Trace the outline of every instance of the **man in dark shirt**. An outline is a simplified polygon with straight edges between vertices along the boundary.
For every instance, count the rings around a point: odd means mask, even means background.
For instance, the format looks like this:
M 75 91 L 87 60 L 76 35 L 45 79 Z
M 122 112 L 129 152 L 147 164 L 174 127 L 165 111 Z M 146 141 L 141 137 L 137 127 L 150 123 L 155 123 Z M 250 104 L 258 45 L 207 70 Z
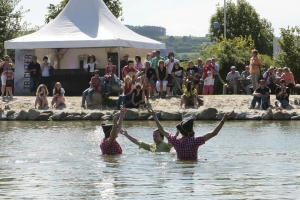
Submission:
M 123 58 L 123 60 L 121 60 L 120 65 L 120 69 L 122 73 L 124 67 L 128 65 L 128 61 L 129 55 L 126 53 Z M 122 77 L 121 75 L 120 79 Z
M 35 56 L 32 57 L 32 61 L 29 65 L 27 69 L 27 73 L 30 73 L 30 92 L 32 96 L 35 96 L 36 90 L 38 86 L 38 82 L 40 74 L 40 72 L 41 68 L 39 63 L 37 63 L 37 57 Z
M 262 79 L 260 81 L 260 87 L 259 87 L 254 91 L 253 96 L 252 102 L 250 108 L 251 109 L 253 109 L 255 106 L 257 101 L 258 103 L 258 108 L 266 110 L 269 106 L 270 98 L 270 90 L 269 88 L 265 86 L 265 81 L 266 80 Z
M 289 105 L 289 100 L 290 90 L 287 86 L 286 88 L 285 80 L 283 79 L 279 80 L 280 86 L 275 89 L 276 98 L 275 102 L 275 106 L 276 110 L 280 109 L 281 110 Z
M 148 60 L 146 63 L 145 74 L 148 80 L 148 81 L 150 88 L 150 96 L 156 94 L 155 88 L 156 90 L 155 83 L 155 75 L 156 77 L 155 73 L 156 74 L 154 69 L 151 66 L 150 68 L 150 63 Z

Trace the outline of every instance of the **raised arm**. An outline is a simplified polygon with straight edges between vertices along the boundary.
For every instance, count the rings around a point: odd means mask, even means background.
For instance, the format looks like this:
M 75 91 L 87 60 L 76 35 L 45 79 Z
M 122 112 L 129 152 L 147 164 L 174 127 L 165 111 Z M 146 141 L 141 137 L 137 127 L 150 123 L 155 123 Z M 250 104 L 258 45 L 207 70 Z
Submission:
M 114 117 L 113 122 L 114 123 L 111 131 L 108 143 L 109 147 L 110 146 L 114 143 L 118 135 L 117 128 L 118 124 L 118 120 L 117 117 Z
M 164 130 L 164 129 L 157 117 L 155 113 L 152 109 L 148 109 L 149 114 L 151 114 L 155 121 L 160 133 L 161 133 L 166 137 L 168 137 L 170 133 Z
M 116 128 L 118 128 L 117 132 L 119 133 L 121 131 L 124 117 L 125 117 L 126 111 L 127 111 L 126 108 L 122 108 L 120 111 L 120 117 L 117 125 L 118 127 Z
M 219 132 L 223 126 L 225 121 L 229 118 L 234 115 L 234 111 L 227 113 L 223 116 L 223 117 L 221 121 L 217 127 L 211 132 L 204 135 L 205 139 L 205 141 L 207 141 L 212 138 L 216 136 Z
M 119 132 L 131 141 L 131 142 L 137 145 L 140 145 L 140 141 L 137 139 L 129 135 L 126 130 L 123 129 Z

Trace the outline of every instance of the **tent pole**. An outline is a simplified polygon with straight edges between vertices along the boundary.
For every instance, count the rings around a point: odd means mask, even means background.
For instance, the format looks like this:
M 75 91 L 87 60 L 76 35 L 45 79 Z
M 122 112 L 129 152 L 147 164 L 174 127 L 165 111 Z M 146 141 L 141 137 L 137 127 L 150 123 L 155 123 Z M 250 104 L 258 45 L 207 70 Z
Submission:
M 4 54 L 6 57 L 7 53 L 7 49 L 5 49 Z
M 120 52 L 120 46 L 118 46 L 118 76 L 121 80 L 122 79 L 120 75 L 121 75 L 120 69 L 121 71 L 120 64 L 120 57 L 121 59 Z

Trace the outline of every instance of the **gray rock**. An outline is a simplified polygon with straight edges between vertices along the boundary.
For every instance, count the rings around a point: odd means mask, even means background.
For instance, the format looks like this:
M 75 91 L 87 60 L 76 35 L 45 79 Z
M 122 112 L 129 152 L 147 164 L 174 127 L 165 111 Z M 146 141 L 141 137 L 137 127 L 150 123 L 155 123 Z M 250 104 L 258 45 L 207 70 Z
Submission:
M 217 121 L 218 120 L 221 120 L 225 114 L 226 113 L 218 113 L 216 116 Z M 237 118 L 237 115 L 239 114 L 235 113 L 234 114 L 234 115 L 228 119 L 233 119 Z
M 285 112 L 279 111 L 277 113 L 276 111 L 273 115 L 273 119 L 276 120 L 290 120 L 292 116 L 291 114 Z
M 196 115 L 198 115 L 194 112 L 186 112 L 188 113 L 183 112 L 182 115 L 182 119 L 184 120 L 190 118 L 196 119 Z
M 0 121 L 3 120 L 7 120 L 7 116 L 4 112 L 0 112 Z
M 74 117 L 73 115 L 73 120 L 81 120 L 82 118 L 82 116 L 80 115 L 75 115 Z
M 201 120 L 211 120 L 216 119 L 216 116 L 218 112 L 217 109 L 213 108 L 209 108 L 205 109 L 201 112 L 196 115 L 196 119 Z
M 10 120 L 16 120 L 17 117 L 19 113 L 14 113 L 10 115 L 7 115 L 7 119 Z
M 18 114 L 16 118 L 16 120 L 28 120 L 28 112 L 23 110 L 21 110 Z
M 36 120 L 38 118 L 39 114 L 39 112 L 35 109 L 29 109 L 28 114 L 28 120 Z
M 138 119 L 141 120 L 147 120 L 150 116 L 151 115 L 147 112 L 143 112 L 139 113 Z
M 53 114 L 49 113 L 43 113 L 39 114 L 39 115 L 36 120 L 43 121 L 47 121 L 51 118 L 52 120 L 51 115 Z
M 90 115 L 90 120 L 100 120 L 101 118 L 104 114 L 100 112 L 92 112 Z
M 5 115 L 9 116 L 14 114 L 16 112 L 12 110 L 10 110 L 6 112 L 8 113 Z
M 55 113 L 55 114 L 51 116 L 51 119 L 54 121 L 60 121 L 64 118 L 69 115 L 67 112 L 57 112 L 59 113 Z M 41 114 L 46 114 L 51 115 L 51 113 L 43 113 Z
M 101 117 L 101 120 L 111 120 L 112 119 L 112 115 L 105 115 Z
M 292 119 L 290 120 L 300 120 L 300 116 L 294 116 L 290 118 Z
M 181 113 L 177 112 L 173 113 L 169 113 L 169 112 L 162 111 L 161 114 L 161 120 L 181 120 L 182 118 Z
M 84 115 L 85 116 L 81 119 L 86 120 L 90 120 L 90 114 L 88 114 Z
M 161 119 L 161 112 L 159 111 L 160 112 L 156 112 L 156 115 L 159 120 Z M 147 119 L 149 120 L 153 120 L 155 119 L 151 116 Z
M 124 119 L 127 120 L 131 120 L 138 119 L 139 114 L 137 109 L 128 109 L 125 115 Z
M 97 92 L 94 92 L 93 95 L 92 100 L 92 104 L 95 105 L 102 104 L 104 100 L 102 97 L 102 94 Z M 87 105 L 89 103 L 89 99 L 87 96 L 86 101 Z
M 50 110 L 46 110 L 41 112 L 42 113 L 47 113 L 53 115 L 54 113 L 54 112 Z
M 237 120 L 247 120 L 245 119 L 250 120 L 261 120 L 261 114 L 254 112 L 241 112 L 243 113 L 238 113 L 235 118 Z
M 64 118 L 66 120 L 73 120 L 74 115 L 73 117 L 73 115 L 69 115 Z
M 267 108 L 269 109 L 262 115 L 262 119 L 265 120 L 272 120 L 273 118 L 273 113 L 271 108 Z

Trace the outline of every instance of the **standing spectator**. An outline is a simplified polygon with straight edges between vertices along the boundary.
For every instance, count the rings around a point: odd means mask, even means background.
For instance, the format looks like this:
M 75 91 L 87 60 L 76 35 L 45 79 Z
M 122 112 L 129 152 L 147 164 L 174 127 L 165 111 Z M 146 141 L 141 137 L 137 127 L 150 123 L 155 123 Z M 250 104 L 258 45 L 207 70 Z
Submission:
M 152 53 L 148 53 L 146 56 L 146 57 L 143 63 L 143 67 L 145 70 L 146 66 L 146 62 L 149 62 L 151 67 L 152 55 Z
M 130 76 L 128 74 L 124 80 L 123 90 L 123 94 L 120 95 L 117 102 L 117 109 L 119 110 L 121 107 L 121 102 L 124 105 L 126 105 L 128 101 L 132 99 L 132 94 L 134 87 L 133 83 L 132 85 L 132 80 Z
M 292 73 L 288 67 L 284 67 L 283 70 L 283 75 L 282 73 L 281 78 L 285 80 L 286 86 L 290 88 L 290 90 L 295 86 L 295 82 L 293 73 Z
M 257 101 L 258 103 L 257 109 L 258 108 L 266 110 L 269 106 L 270 98 L 270 90 L 269 88 L 265 86 L 265 81 L 266 80 L 262 79 L 260 81 L 260 87 L 259 87 L 255 90 L 253 94 L 253 98 L 251 104 L 250 109 L 253 109 L 255 107 L 256 103 Z
M 244 70 L 241 74 L 241 76 L 244 80 L 241 81 L 241 85 L 245 91 L 247 95 L 248 94 L 252 94 L 251 93 L 250 87 L 252 86 L 251 79 L 250 68 L 249 66 L 245 66 L 245 72 Z
M 290 90 L 287 86 L 286 88 L 285 80 L 283 79 L 279 80 L 280 86 L 276 88 L 275 92 L 276 96 L 275 105 L 276 110 L 280 109 L 281 110 L 289 105 L 289 100 Z
M 6 85 L 6 79 L 7 81 L 6 73 L 7 73 L 9 68 L 13 68 L 14 66 L 14 65 L 9 57 L 10 56 L 5 56 L 4 62 L 0 63 L 0 68 L 2 68 L 1 83 L 2 81 L 1 92 L 2 94 L 1 95 L 3 100 L 5 91 Z
M 198 96 L 197 93 L 198 93 L 196 88 L 193 86 L 195 86 L 193 82 L 192 81 L 188 81 L 187 85 L 183 84 L 183 94 L 181 98 L 180 109 L 185 108 L 186 105 L 187 106 L 192 104 L 193 105 L 196 110 L 198 108 L 197 104 L 197 100 Z M 184 103 L 185 107 L 182 107 Z
M 52 73 L 52 68 L 51 63 L 48 62 L 48 57 L 46 56 L 44 56 L 43 61 L 42 65 L 41 63 L 42 79 L 42 84 L 46 85 L 47 89 L 51 92 L 50 90 L 51 88 L 51 76 L 53 72 Z
M 260 73 L 261 65 L 261 61 L 258 56 L 258 51 L 256 50 L 252 50 L 252 56 L 250 60 L 250 72 L 252 80 L 253 87 L 254 91 L 258 86 L 258 82 L 260 77 L 261 71 Z
M 132 98 L 130 103 L 128 104 L 126 104 L 126 108 L 139 108 L 140 105 L 144 105 L 145 103 L 145 94 L 142 89 L 143 89 L 143 86 L 139 83 L 137 83 L 134 90 L 133 90 L 132 94 Z
M 195 66 L 197 67 L 198 74 L 197 75 L 198 79 L 201 79 L 203 75 L 204 69 L 203 62 L 201 58 L 198 58 L 197 63 L 199 65 Z
M 123 79 L 128 75 L 133 79 L 133 83 L 136 78 L 135 76 L 138 72 L 139 71 L 135 68 L 134 67 L 134 62 L 131 60 L 129 60 L 128 63 L 128 65 L 124 67 L 122 73 Z
M 36 93 L 35 108 L 36 110 L 36 105 L 42 106 L 41 107 L 42 110 L 47 104 L 48 106 L 48 102 L 47 97 L 49 94 L 47 87 L 43 84 L 40 84 L 38 88 L 37 89 Z
M 159 61 L 161 60 L 165 61 L 165 59 L 164 58 L 160 56 L 160 52 L 161 51 L 157 50 L 155 52 L 155 56 L 156 57 L 152 58 L 151 64 L 151 68 L 152 66 L 156 72 L 157 70 L 157 69 L 159 66 Z
M 146 65 L 145 71 L 146 77 L 147 77 L 150 88 L 149 96 L 156 94 L 155 85 L 155 80 L 156 74 L 155 70 L 151 67 L 149 66 L 151 66 L 149 61 L 148 61 L 144 64 L 146 64 L 145 67 Z
M 226 94 L 226 89 L 232 87 L 233 87 L 233 90 L 234 94 L 237 94 L 238 80 L 236 80 L 240 78 L 240 74 L 237 70 L 236 72 L 236 67 L 234 66 L 231 67 L 231 72 L 228 73 L 226 78 L 227 84 L 224 84 L 223 87 L 223 94 Z
M 208 75 L 208 73 L 206 72 L 211 71 L 212 75 L 213 82 L 214 84 L 215 75 L 214 77 L 215 71 L 216 71 L 214 66 L 210 63 L 212 63 L 212 61 L 209 57 L 206 61 L 206 63 L 203 70 L 203 74 L 201 80 L 203 81 Z M 203 90 L 203 87 L 199 88 L 202 90 Z M 201 95 L 203 92 L 200 92 Z
M 219 73 L 220 67 L 216 62 L 216 59 L 214 58 L 212 58 L 212 67 L 213 65 L 215 69 L 214 78 L 214 89 L 213 87 L 214 94 L 216 94 L 218 81 L 219 77 Z
M 60 104 L 64 104 L 65 102 L 65 95 L 64 97 L 65 92 L 64 87 L 63 89 L 60 82 L 56 82 L 56 83 L 53 90 L 53 97 L 51 103 L 51 107 L 53 108 L 57 108 Z
M 187 78 L 189 81 L 193 81 L 195 85 L 195 88 L 198 88 L 199 81 L 197 77 L 198 72 L 198 68 L 195 66 L 193 61 L 189 61 L 188 64 L 188 68 L 186 70 L 186 74 Z
M 172 76 L 172 72 L 174 65 L 176 62 L 179 63 L 179 60 L 174 58 L 174 53 L 172 52 L 171 51 L 168 55 L 168 59 L 166 61 L 166 66 L 168 70 L 168 83 L 171 83 L 173 78 Z M 170 87 L 167 87 L 167 91 L 166 89 L 167 96 L 165 97 L 169 97 L 170 96 L 169 92 L 170 94 Z
M 206 95 L 211 94 L 212 96 L 213 92 L 213 84 L 214 84 L 213 82 L 212 75 L 211 71 L 209 71 L 207 72 L 208 76 L 204 79 L 204 83 L 205 93 Z
M 135 59 L 136 63 L 134 67 L 139 71 L 141 71 L 143 67 L 143 63 L 141 61 L 141 57 L 137 55 L 136 54 Z
M 121 60 L 120 65 L 120 69 L 122 72 L 124 67 L 129 65 L 128 61 L 129 55 L 127 53 L 123 56 L 123 60 Z
M 88 73 L 87 77 L 87 81 L 89 81 L 94 75 L 94 73 L 98 64 L 98 61 L 97 61 L 95 56 L 93 55 L 89 55 L 87 60 L 87 64 L 85 64 L 84 68 L 87 73 Z
M 27 72 L 30 73 L 30 89 L 31 95 L 34 95 L 36 91 L 37 88 L 40 75 L 41 66 L 40 65 L 37 61 L 37 56 L 33 56 L 32 58 L 32 62 L 29 65 L 27 69 Z
M 97 91 L 100 81 L 99 74 L 99 70 L 96 70 L 95 73 L 96 74 L 92 77 L 90 83 L 89 81 L 90 87 L 85 90 L 82 95 L 82 102 L 81 107 L 85 107 L 86 96 L 88 96 L 89 100 L 89 102 L 88 106 L 92 106 L 92 102 L 93 92 L 96 91 Z
M 104 77 L 103 98 L 106 95 L 110 96 L 112 90 L 112 86 L 114 82 L 114 77 L 116 74 L 116 67 L 117 66 L 113 65 L 113 62 L 111 58 L 109 58 L 108 61 L 108 66 L 107 64 Z
M 4 72 L 3 72 L 6 77 L 6 98 L 8 97 L 8 93 L 12 99 L 13 97 L 12 90 L 13 84 L 13 80 L 15 76 L 15 74 L 12 69 L 13 68 L 8 68 L 8 70 Z
M 183 66 L 182 68 L 179 64 L 179 62 L 175 62 L 172 72 L 173 80 L 174 85 L 173 92 L 175 95 L 179 92 L 181 93 L 182 91 L 182 87 L 181 87 L 183 80 L 184 71 Z
M 263 75 L 263 77 L 265 81 L 266 86 L 268 86 L 271 90 L 271 94 L 275 94 L 275 90 L 277 87 L 277 86 L 274 82 L 276 79 L 275 68 L 274 66 L 270 66 L 270 67 Z
M 164 97 L 166 94 L 166 89 L 168 82 L 167 77 L 168 79 L 167 66 L 166 68 L 164 60 L 160 60 L 159 62 L 159 66 L 156 72 L 157 81 L 156 84 L 156 88 L 159 94 L 154 95 L 156 96 L 160 95 L 160 97 Z

